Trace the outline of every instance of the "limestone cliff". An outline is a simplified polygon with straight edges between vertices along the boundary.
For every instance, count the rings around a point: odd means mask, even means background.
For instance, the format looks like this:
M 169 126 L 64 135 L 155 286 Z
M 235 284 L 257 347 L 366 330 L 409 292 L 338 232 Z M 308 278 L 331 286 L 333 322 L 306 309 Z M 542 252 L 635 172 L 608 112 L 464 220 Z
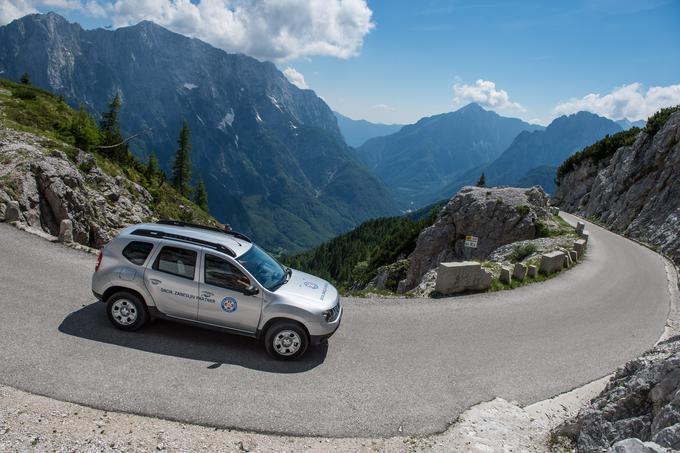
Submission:
M 587 156 L 572 166 L 569 171 L 560 177 L 556 200 L 562 209 L 601 222 L 612 230 L 653 245 L 676 261 L 680 261 L 680 111 L 671 115 L 655 133 L 648 128 L 642 131 L 631 145 L 618 148 L 611 156 L 599 159 Z
M 472 235 L 479 238 L 478 247 L 472 250 L 470 258 L 484 259 L 499 246 L 522 240 L 538 238 L 552 221 L 549 210 L 547 194 L 539 187 L 527 189 L 465 187 L 453 197 L 441 211 L 437 220 L 433 225 L 423 230 L 418 237 L 415 249 L 409 256 L 410 265 L 406 279 L 402 280 L 399 285 L 399 292 L 406 292 L 418 285 L 426 272 L 434 268 L 442 261 L 456 261 L 464 258 L 464 244 L 466 235 Z

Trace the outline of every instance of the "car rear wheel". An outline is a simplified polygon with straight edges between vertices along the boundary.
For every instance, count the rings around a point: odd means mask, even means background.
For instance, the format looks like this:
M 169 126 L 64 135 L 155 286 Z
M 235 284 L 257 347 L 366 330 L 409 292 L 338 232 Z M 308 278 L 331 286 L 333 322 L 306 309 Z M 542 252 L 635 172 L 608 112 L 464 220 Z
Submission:
M 148 315 L 146 307 L 143 301 L 136 295 L 130 292 L 122 291 L 114 294 L 107 300 L 107 312 L 109 319 L 114 326 L 119 329 L 129 331 L 133 331 L 142 327 L 148 320 Z
M 274 358 L 281 360 L 293 360 L 302 356 L 305 352 L 309 344 L 309 339 L 307 333 L 299 324 L 292 322 L 277 322 L 268 329 L 265 336 L 265 344 L 267 352 Z

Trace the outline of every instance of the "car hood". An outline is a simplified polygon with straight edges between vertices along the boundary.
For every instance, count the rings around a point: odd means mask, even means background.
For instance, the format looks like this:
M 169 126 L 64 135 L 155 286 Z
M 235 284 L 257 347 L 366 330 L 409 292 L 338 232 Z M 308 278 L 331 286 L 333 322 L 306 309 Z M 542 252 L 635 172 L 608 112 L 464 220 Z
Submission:
M 337 298 L 338 293 L 335 287 L 328 282 L 318 277 L 293 269 L 292 274 L 288 282 L 276 290 L 277 295 L 298 299 L 303 298 L 308 301 L 325 304 L 332 306 Z

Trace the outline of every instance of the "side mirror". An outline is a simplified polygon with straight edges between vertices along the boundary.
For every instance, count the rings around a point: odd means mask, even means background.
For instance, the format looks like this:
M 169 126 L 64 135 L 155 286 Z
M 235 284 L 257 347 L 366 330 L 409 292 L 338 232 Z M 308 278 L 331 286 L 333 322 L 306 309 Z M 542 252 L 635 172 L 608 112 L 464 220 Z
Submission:
M 257 287 L 253 286 L 249 286 L 243 290 L 243 294 L 247 296 L 253 296 L 258 294 L 259 293 L 259 289 Z

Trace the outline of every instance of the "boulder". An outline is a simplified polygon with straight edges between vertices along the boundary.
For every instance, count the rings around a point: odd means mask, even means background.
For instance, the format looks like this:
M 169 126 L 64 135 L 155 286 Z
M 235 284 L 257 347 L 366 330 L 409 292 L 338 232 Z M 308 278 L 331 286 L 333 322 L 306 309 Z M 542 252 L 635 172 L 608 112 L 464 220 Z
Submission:
M 19 203 L 16 201 L 11 201 L 6 204 L 5 214 L 4 217 L 4 221 L 9 223 L 12 222 L 19 222 L 24 220 Z
M 577 253 L 580 258 L 584 255 L 586 246 L 586 240 L 584 239 L 579 239 L 573 242 L 573 248 Z
M 629 438 L 615 443 L 612 447 L 607 450 L 607 453 L 671 453 L 659 445 L 652 442 L 643 442 L 636 438 Z
M 674 451 L 680 449 L 680 336 L 676 336 L 660 343 L 642 356 L 627 363 L 616 371 L 603 391 L 579 412 L 578 416 L 557 428 L 556 433 L 567 436 L 575 442 L 578 452 L 604 451 L 611 446 L 620 448 L 610 451 Z M 654 450 L 620 449 L 623 448 L 644 448 L 640 445 Z
M 585 223 L 578 220 L 576 228 L 576 233 L 579 235 L 583 234 L 583 233 L 585 230 Z
M 533 278 L 537 277 L 538 273 L 538 268 L 534 265 L 529 265 L 527 268 L 527 275 L 529 278 Z
M 68 219 L 63 219 L 60 224 L 60 229 L 58 239 L 60 242 L 69 243 L 73 242 L 73 225 L 72 221 Z
M 499 279 L 502 283 L 506 284 L 510 284 L 512 279 L 511 269 L 504 267 L 502 267 L 500 273 Z
M 440 263 L 465 259 L 464 244 L 466 235 L 473 235 L 479 238 L 477 249 L 472 249 L 470 259 L 484 259 L 493 251 L 502 245 L 524 240 L 537 238 L 537 222 L 552 222 L 546 193 L 538 187 L 527 189 L 465 187 L 458 192 L 441 211 L 435 223 L 421 232 L 417 239 L 415 248 L 409 257 L 411 263 L 408 274 L 399 286 L 402 291 L 407 291 L 417 286 L 426 272 L 437 267 Z
M 561 271 L 564 265 L 566 258 L 566 253 L 559 251 L 554 251 L 541 255 L 540 268 L 540 273 L 545 274 L 549 274 Z
M 437 273 L 437 277 L 435 289 L 439 294 L 453 294 L 470 291 L 483 291 L 489 289 L 491 285 L 492 276 L 489 272 L 482 268 L 480 262 L 468 261 L 462 262 L 452 262 L 440 263 Z
M 513 278 L 517 280 L 522 281 L 526 278 L 527 274 L 527 266 L 521 263 L 516 263 L 513 270 L 512 277 Z
M 578 253 L 574 250 L 570 250 L 569 253 L 570 258 L 573 263 L 576 263 L 578 260 Z

